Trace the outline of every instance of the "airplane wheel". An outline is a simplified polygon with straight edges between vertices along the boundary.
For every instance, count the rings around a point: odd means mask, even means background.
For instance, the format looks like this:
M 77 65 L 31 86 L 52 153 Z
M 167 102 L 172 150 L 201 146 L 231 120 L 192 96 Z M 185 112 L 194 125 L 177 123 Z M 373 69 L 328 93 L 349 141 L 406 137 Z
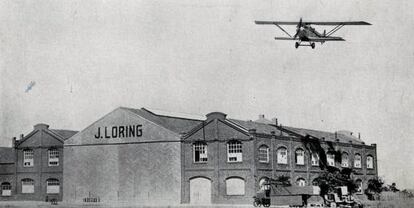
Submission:
M 315 47 L 315 43 L 312 43 L 311 46 L 313 50 Z
M 297 41 L 295 44 L 295 48 L 298 48 L 299 47 L 299 43 Z

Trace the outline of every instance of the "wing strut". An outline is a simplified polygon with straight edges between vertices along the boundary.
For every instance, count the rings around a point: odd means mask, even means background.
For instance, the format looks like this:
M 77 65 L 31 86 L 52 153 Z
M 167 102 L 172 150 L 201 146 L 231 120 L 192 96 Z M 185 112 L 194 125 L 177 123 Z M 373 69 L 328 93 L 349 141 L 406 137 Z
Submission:
M 326 34 L 326 37 L 328 37 L 335 33 L 336 32 L 344 26 L 344 24 L 340 24 L 338 25 L 331 30 Z
M 282 28 L 282 27 L 275 23 L 274 25 L 275 25 L 281 30 L 286 33 L 289 37 L 292 37 L 289 33 Z

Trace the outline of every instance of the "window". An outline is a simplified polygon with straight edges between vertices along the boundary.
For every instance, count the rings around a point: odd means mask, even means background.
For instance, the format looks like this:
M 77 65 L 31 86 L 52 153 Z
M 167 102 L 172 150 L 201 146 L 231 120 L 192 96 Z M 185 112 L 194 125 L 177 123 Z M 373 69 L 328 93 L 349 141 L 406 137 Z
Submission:
M 269 148 L 265 145 L 261 145 L 259 148 L 258 152 L 259 162 L 264 163 L 268 163 L 269 161 Z
M 312 153 L 311 158 L 312 167 L 313 166 L 319 166 L 319 155 L 316 153 Z
M 194 155 L 193 154 L 194 160 L 194 162 L 197 163 L 207 162 L 208 160 L 207 149 L 207 145 L 204 143 L 198 142 L 193 145 L 193 149 Z
M 22 179 L 22 193 L 34 193 L 34 180 L 27 178 L 26 179 Z
M 228 148 L 228 162 L 241 162 L 242 160 L 242 143 L 239 141 L 231 141 L 227 144 Z
M 354 167 L 357 168 L 361 168 L 361 155 L 359 154 L 355 154 L 354 163 Z
M 297 149 L 295 152 L 295 161 L 297 165 L 304 165 L 304 150 L 302 149 Z
M 280 147 L 277 151 L 277 163 L 280 164 L 287 164 L 287 149 L 284 147 Z
M 28 149 L 23 151 L 23 166 L 26 167 L 33 167 L 34 161 L 34 151 L 30 149 Z
M 59 164 L 59 151 L 56 149 L 52 149 L 48 150 L 48 152 L 49 157 L 48 159 L 49 163 L 48 161 L 49 166 L 58 166 Z
M 45 182 L 47 183 L 47 188 L 46 193 L 51 194 L 58 194 L 60 190 L 60 185 L 59 180 L 55 179 L 49 179 Z
M 334 153 L 327 153 L 327 162 L 329 166 L 335 166 L 335 157 Z
M 369 169 L 373 169 L 374 167 L 373 161 L 373 157 L 370 155 L 368 155 L 367 158 L 367 168 Z
M 245 193 L 245 182 L 243 179 L 239 178 L 230 178 L 226 180 L 226 194 L 229 195 L 244 195 Z
M 357 179 L 356 181 L 357 187 L 357 193 L 361 194 L 362 192 L 363 194 L 363 190 L 362 186 L 363 188 L 362 180 L 361 179 Z
M 343 154 L 342 152 L 341 159 L 341 166 L 344 167 L 349 167 L 349 158 L 348 153 L 344 152 Z
M 304 187 L 302 186 L 306 186 L 306 180 L 302 178 L 298 178 L 296 181 L 296 185 L 299 186 Z
M 3 182 L 1 185 L 1 195 L 4 196 L 11 196 L 11 184 L 7 182 Z

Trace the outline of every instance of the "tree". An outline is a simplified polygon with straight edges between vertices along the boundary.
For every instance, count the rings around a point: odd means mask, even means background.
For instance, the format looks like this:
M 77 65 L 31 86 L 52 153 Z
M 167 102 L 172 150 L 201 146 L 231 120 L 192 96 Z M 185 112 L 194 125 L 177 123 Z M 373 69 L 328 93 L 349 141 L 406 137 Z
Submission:
M 328 166 L 315 180 L 316 184 L 320 187 L 320 195 L 323 196 L 329 193 L 335 192 L 336 187 L 345 186 L 347 187 L 349 192 L 351 193 L 355 193 L 357 191 L 358 187 L 357 183 L 351 177 L 352 169 L 346 168 L 344 168 L 341 170 L 335 167 L 330 167 Z
M 374 196 L 378 198 L 379 198 L 379 194 L 384 190 L 384 181 L 379 177 L 375 177 L 375 178 L 368 180 L 367 190 L 366 188 L 365 193 L 368 197 L 368 199 L 373 200 L 374 198 Z

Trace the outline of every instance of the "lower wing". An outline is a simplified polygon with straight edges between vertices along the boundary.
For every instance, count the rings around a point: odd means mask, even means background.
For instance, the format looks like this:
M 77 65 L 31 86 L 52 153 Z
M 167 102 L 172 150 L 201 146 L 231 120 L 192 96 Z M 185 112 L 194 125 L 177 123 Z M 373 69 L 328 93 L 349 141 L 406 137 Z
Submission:
M 334 41 L 344 41 L 346 40 L 340 37 L 324 37 L 318 38 L 310 37 L 308 38 L 309 40 L 307 41 L 314 42 L 319 42 Z
M 276 37 L 273 39 L 278 40 L 300 40 L 297 38 L 283 37 Z

